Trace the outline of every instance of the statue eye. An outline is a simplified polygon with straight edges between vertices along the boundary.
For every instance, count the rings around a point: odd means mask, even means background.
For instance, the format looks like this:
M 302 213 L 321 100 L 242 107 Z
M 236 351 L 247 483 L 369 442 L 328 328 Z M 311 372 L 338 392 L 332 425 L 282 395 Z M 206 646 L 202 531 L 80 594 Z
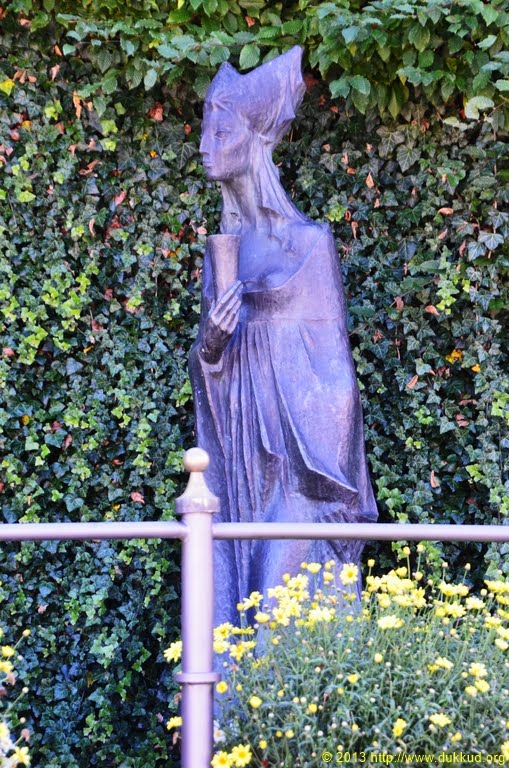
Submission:
M 227 137 L 230 133 L 229 131 L 225 130 L 218 130 L 220 131 L 216 131 L 215 136 L 220 139 Z

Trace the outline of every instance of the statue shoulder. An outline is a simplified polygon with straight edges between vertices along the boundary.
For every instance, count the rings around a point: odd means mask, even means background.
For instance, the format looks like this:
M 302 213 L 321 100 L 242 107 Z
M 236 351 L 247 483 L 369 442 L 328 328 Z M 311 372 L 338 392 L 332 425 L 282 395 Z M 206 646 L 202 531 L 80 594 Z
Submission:
M 327 250 L 332 246 L 335 250 L 335 244 L 333 234 L 331 228 L 328 223 L 310 222 L 297 225 L 292 233 L 294 237 L 299 243 L 300 248 L 304 248 L 308 253 L 316 248 Z

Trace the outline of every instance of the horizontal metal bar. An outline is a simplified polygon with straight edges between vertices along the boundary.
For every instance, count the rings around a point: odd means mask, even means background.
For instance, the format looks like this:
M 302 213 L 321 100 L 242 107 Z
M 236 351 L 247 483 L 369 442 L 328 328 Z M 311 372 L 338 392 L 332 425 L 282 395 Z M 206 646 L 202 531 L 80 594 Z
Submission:
M 286 540 L 292 539 L 313 540 L 327 539 L 356 540 L 456 541 L 509 542 L 509 525 L 462 525 L 420 524 L 306 523 L 289 522 L 285 523 L 214 523 L 212 529 L 214 539 L 243 539 Z M 175 521 L 140 521 L 139 522 L 51 523 L 0 524 L 0 541 L 144 539 L 185 539 L 187 534 L 186 525 Z
M 137 539 L 186 539 L 187 529 L 183 523 L 172 521 L 140 521 L 138 522 L 86 522 L 6 524 L 0 524 L 0 541 L 82 540 Z
M 265 539 L 284 539 L 325 540 L 329 539 L 348 540 L 361 540 L 450 541 L 509 542 L 509 525 L 462 525 L 428 524 L 337 523 L 305 523 L 289 522 L 287 523 L 217 523 L 213 525 L 213 539 Z

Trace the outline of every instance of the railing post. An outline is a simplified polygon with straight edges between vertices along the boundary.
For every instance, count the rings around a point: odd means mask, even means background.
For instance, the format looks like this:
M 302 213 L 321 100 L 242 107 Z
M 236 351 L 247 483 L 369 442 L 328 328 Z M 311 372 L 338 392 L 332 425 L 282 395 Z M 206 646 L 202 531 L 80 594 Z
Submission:
M 219 676 L 213 671 L 213 605 L 214 601 L 213 564 L 212 514 L 219 510 L 219 500 L 208 490 L 203 474 L 209 463 L 208 453 L 199 448 L 192 448 L 184 454 L 184 467 L 190 474 L 188 485 L 183 495 L 176 500 L 176 509 L 187 529 L 187 534 L 183 541 L 182 558 L 182 672 L 175 675 L 175 679 L 182 684 L 182 768 L 210 768 L 213 746 L 213 687 Z

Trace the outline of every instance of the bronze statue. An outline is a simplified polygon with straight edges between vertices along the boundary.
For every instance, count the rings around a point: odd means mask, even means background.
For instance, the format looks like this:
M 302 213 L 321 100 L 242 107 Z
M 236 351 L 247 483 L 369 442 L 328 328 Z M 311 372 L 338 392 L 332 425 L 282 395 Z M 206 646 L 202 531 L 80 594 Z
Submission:
M 344 293 L 336 248 L 329 225 L 312 222 L 293 205 L 281 185 L 271 152 L 288 130 L 306 90 L 301 73 L 301 50 L 298 46 L 243 76 L 230 65 L 223 62 L 206 95 L 200 150 L 208 178 L 221 183 L 223 203 L 220 233 L 208 239 L 203 268 L 202 311 L 199 335 L 191 353 L 190 364 L 199 445 L 208 451 L 211 463 L 207 473 L 208 485 L 221 501 L 220 521 L 374 522 L 378 515 L 366 463 L 361 405 L 347 332 Z M 279 583 L 284 572 L 296 573 L 302 561 L 358 562 L 363 542 L 256 541 L 223 541 L 215 543 L 216 622 L 236 621 L 236 603 L 255 590 L 262 592 Z

